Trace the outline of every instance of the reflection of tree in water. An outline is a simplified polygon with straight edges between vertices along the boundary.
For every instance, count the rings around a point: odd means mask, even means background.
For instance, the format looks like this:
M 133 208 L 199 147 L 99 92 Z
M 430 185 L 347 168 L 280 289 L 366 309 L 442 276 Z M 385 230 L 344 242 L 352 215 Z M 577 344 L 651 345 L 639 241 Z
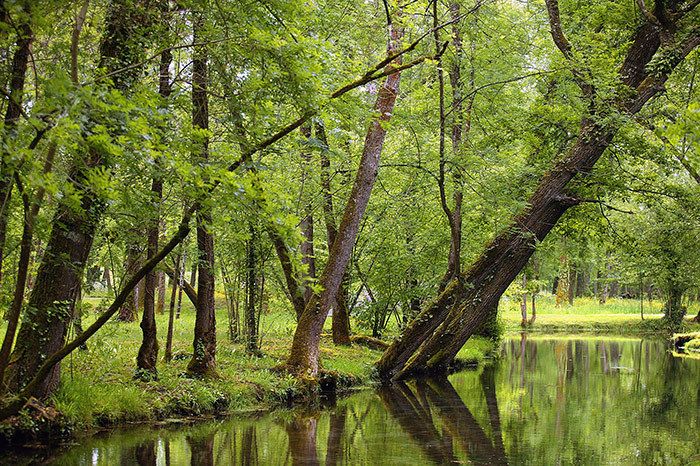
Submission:
M 205 435 L 195 435 L 187 437 L 187 442 L 190 448 L 191 456 L 191 460 L 190 464 L 193 466 L 214 466 L 214 436 L 215 432 L 212 432 Z
M 139 466 L 155 466 L 157 457 L 155 445 L 155 440 L 148 440 L 136 446 L 136 461 Z
M 293 465 L 319 465 L 316 447 L 316 438 L 317 418 L 312 415 L 299 414 L 293 418 L 292 422 L 286 423 L 285 427 L 289 441 L 289 452 L 291 455 Z
M 397 383 L 391 387 L 383 387 L 379 390 L 379 394 L 388 412 L 423 451 L 430 460 L 438 464 L 450 463 L 456 460 L 450 444 L 449 447 L 434 425 L 429 407 L 422 405 L 416 396 L 405 383 Z
M 347 406 L 340 406 L 330 414 L 330 427 L 327 446 L 327 453 L 325 462 L 326 466 L 332 466 L 340 463 L 341 456 L 343 451 L 343 445 L 342 441 L 345 435 L 345 429 L 347 414 Z
M 387 410 L 397 421 L 402 428 L 423 451 L 427 458 L 435 463 L 442 464 L 457 461 L 453 447 L 453 438 L 470 462 L 477 464 L 508 464 L 503 444 L 495 387 L 494 368 L 490 367 L 482 372 L 480 379 L 486 399 L 489 420 L 494 437 L 493 441 L 488 437 L 454 388 L 447 379 L 417 380 L 415 393 L 407 385 L 402 383 L 380 390 L 380 396 Z M 442 434 L 435 425 L 443 425 L 444 429 Z

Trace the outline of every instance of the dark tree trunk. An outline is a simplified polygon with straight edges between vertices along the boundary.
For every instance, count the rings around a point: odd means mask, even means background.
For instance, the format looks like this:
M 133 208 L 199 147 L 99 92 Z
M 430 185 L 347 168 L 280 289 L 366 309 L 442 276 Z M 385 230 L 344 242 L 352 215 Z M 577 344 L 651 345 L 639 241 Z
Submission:
M 175 260 L 175 273 L 171 278 L 172 286 L 169 307 L 169 316 L 166 340 L 166 345 L 164 357 L 165 362 L 168 363 L 172 360 L 172 350 L 174 326 L 175 314 L 175 303 L 177 296 L 179 277 L 184 276 L 184 263 L 181 264 L 182 255 L 178 254 Z
M 155 441 L 150 440 L 142 443 L 137 446 L 135 454 L 136 458 L 136 462 L 138 466 L 157 466 L 157 455 Z
M 137 317 L 140 299 L 143 287 L 143 282 L 140 282 L 120 309 L 119 313 L 118 320 L 124 322 L 131 322 L 135 321 Z M 135 271 L 139 269 L 141 265 L 142 253 L 141 247 L 136 243 L 132 242 L 127 247 L 125 266 L 125 272 L 126 276 L 132 275 Z
M 543 177 L 528 203 L 528 208 L 514 219 L 511 225 L 492 241 L 479 258 L 463 276 L 461 282 L 447 287 L 434 303 L 449 302 L 454 294 L 458 295 L 453 306 L 430 304 L 409 326 L 400 338 L 386 350 L 377 367 L 380 377 L 386 380 L 400 378 L 423 371 L 444 371 L 467 340 L 480 325 L 489 318 L 503 293 L 532 256 L 536 241 L 542 241 L 568 208 L 580 202 L 566 188 L 576 174 L 588 174 L 610 143 L 618 128 L 614 123 L 602 124 L 600 118 L 583 117 L 581 122 L 578 138 L 566 155 Z M 621 111 L 634 115 L 661 90 L 669 74 L 700 42 L 700 36 L 689 36 L 678 49 L 665 73 L 646 77 L 645 67 L 659 46 L 659 33 L 655 28 L 642 28 L 638 30 L 619 74 L 622 82 L 638 92 L 622 101 L 611 102 Z
M 71 205 L 61 202 L 57 208 L 48 242 L 29 301 L 32 311 L 23 321 L 11 361 L 8 386 L 13 389 L 19 389 L 33 379 L 44 359 L 55 353 L 63 347 L 71 315 L 87 259 L 104 205 L 98 194 L 90 189 L 86 177 L 89 170 L 110 165 L 109 156 L 88 145 L 85 158 L 71 168 L 68 179 L 73 190 L 81 195 L 81 207 L 77 212 Z M 135 39 L 142 36 L 149 21 L 148 15 L 143 16 L 144 1 L 128 2 L 116 1 L 109 5 L 106 14 L 106 28 L 100 48 L 100 67 L 112 72 L 140 62 L 145 41 Z M 39 398 L 45 398 L 57 388 L 60 376 L 59 362 L 33 387 L 32 394 Z M 112 82 L 117 91 L 126 92 L 141 73 L 141 66 L 134 66 L 112 77 Z
M 4 374 L 9 362 L 9 358 L 18 324 L 24 296 L 24 290 L 28 273 L 28 269 L 32 244 L 34 222 L 35 218 L 31 214 L 31 203 L 28 195 L 25 191 L 23 186 L 17 173 L 15 173 L 18 189 L 22 198 L 24 216 L 23 227 L 15 288 L 12 302 L 7 317 L 7 327 L 0 351 L 0 381 L 4 381 Z M 0 394 L 4 392 L 4 386 L 0 383 Z
M 366 136 L 363 152 L 353 188 L 347 203 L 341 223 L 324 271 L 319 281 L 323 289 L 320 295 L 313 297 L 306 306 L 296 329 L 287 365 L 295 373 L 309 375 L 315 377 L 318 371 L 320 338 L 322 329 L 329 311 L 335 303 L 356 238 L 360 222 L 368 203 L 372 188 L 377 175 L 380 157 L 386 133 L 387 124 L 391 117 L 398 92 L 400 71 L 388 76 L 379 91 L 374 109 L 379 115 L 371 123 Z M 403 28 L 390 25 L 389 53 L 395 52 L 403 35 Z M 400 65 L 400 56 L 387 66 Z
M 10 80 L 8 92 L 9 97 L 4 118 L 4 127 L 2 131 L 2 147 L 0 151 L 2 155 L 0 162 L 0 283 L 2 283 L 2 271 L 11 197 L 14 181 L 13 176 L 15 168 L 7 164 L 8 159 L 5 155 L 6 148 L 16 136 L 16 126 L 22 112 L 22 105 L 26 73 L 33 39 L 33 32 L 29 23 L 29 4 L 21 15 L 26 15 L 25 20 L 16 27 L 18 34 L 15 51 L 13 55 L 10 73 Z
M 199 377 L 216 376 L 215 357 L 216 347 L 215 297 L 214 248 L 213 234 L 209 231 L 212 223 L 212 210 L 210 205 L 202 203 L 196 213 L 197 227 L 198 271 L 197 293 L 198 297 L 197 301 L 192 358 L 187 368 L 188 374 Z M 206 45 L 199 45 L 194 47 L 192 87 L 192 115 L 193 127 L 208 131 L 209 125 L 207 86 L 208 82 L 208 54 Z M 203 165 L 209 162 L 208 135 L 199 135 L 194 142 L 198 150 L 194 155 L 198 163 Z M 193 12 L 193 41 L 196 45 L 203 40 L 202 35 L 205 25 L 204 14 L 200 12 Z
M 249 229 L 250 237 L 246 243 L 246 285 L 245 308 L 244 315 L 246 335 L 245 334 L 246 348 L 247 352 L 251 354 L 258 354 L 258 329 L 256 308 L 257 302 L 257 265 L 258 261 L 256 247 L 256 230 L 251 222 Z
M 153 270 L 146 275 L 144 283 L 144 309 L 141 324 L 143 338 L 137 357 L 137 377 L 148 380 L 157 378 L 157 363 L 159 347 L 157 337 L 157 329 L 155 315 L 155 304 L 157 280 L 157 273 L 163 273 Z M 153 177 L 151 189 L 153 210 L 148 231 L 147 260 L 153 259 L 158 250 L 160 215 L 160 206 L 162 202 L 163 188 L 163 179 L 158 161 L 155 163 L 157 172 Z M 169 69 L 173 57 L 169 49 L 161 53 L 159 84 L 159 94 L 163 99 L 167 99 L 171 92 Z

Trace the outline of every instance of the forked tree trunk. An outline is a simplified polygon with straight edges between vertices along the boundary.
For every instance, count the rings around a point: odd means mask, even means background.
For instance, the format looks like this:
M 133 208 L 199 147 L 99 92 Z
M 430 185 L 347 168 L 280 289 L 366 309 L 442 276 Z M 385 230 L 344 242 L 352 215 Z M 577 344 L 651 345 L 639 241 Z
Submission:
M 146 274 L 144 285 L 144 309 L 141 324 L 143 339 L 137 357 L 137 369 L 136 376 L 145 380 L 157 378 L 157 363 L 159 347 L 157 337 L 157 329 L 155 315 L 155 305 L 157 278 L 158 271 L 153 270 Z M 160 206 L 162 202 L 163 188 L 163 178 L 160 172 L 160 163 L 156 161 L 156 168 L 157 172 L 153 177 L 151 189 L 153 210 L 148 231 L 147 260 L 152 259 L 158 251 L 160 214 Z M 161 53 L 161 59 L 159 71 L 159 94 L 163 99 L 167 99 L 171 92 L 169 69 L 172 59 L 171 50 L 166 50 Z
M 197 234 L 198 264 L 197 302 L 193 346 L 193 355 L 187 367 L 188 374 L 199 377 L 216 376 L 215 362 L 216 342 L 214 249 L 213 235 L 210 231 L 212 220 L 212 207 L 204 203 L 197 211 Z M 207 88 L 208 84 L 207 45 L 197 45 L 194 50 L 192 85 L 192 119 L 194 127 L 206 131 L 209 127 L 208 100 Z M 195 154 L 198 163 L 206 164 L 209 158 L 208 135 L 195 135 L 195 146 L 199 148 Z M 202 36 L 205 26 L 204 12 L 194 12 L 193 25 L 193 43 L 198 44 L 203 40 Z
M 88 145 L 85 158 L 71 168 L 67 179 L 73 190 L 81 195 L 80 209 L 76 210 L 69 204 L 61 202 L 57 208 L 48 242 L 29 301 L 29 307 L 33 310 L 23 321 L 9 368 L 9 388 L 19 389 L 33 379 L 44 359 L 63 347 L 73 308 L 86 262 L 93 243 L 94 235 L 104 206 L 97 193 L 89 189 L 88 172 L 93 169 L 110 165 L 109 154 L 100 152 L 98 148 Z M 140 62 L 145 41 L 136 39 L 144 36 L 145 28 L 151 19 L 142 12 L 148 10 L 147 1 L 115 1 L 108 6 L 106 14 L 106 27 L 100 47 L 100 67 L 112 72 Z M 58 387 L 60 375 L 60 363 L 53 366 L 32 391 L 34 396 L 44 399 Z M 123 72 L 114 75 L 111 82 L 118 91 L 126 92 L 141 73 L 141 66 L 134 66 Z
M 402 378 L 421 372 L 443 372 L 474 331 L 489 318 L 502 294 L 526 264 L 534 251 L 536 241 L 542 241 L 566 210 L 580 201 L 572 197 L 566 188 L 569 182 L 578 174 L 588 174 L 611 142 L 618 128 L 614 123 L 602 124 L 603 119 L 584 117 L 581 122 L 578 138 L 566 155 L 542 179 L 528 203 L 528 208 L 488 245 L 482 255 L 462 277 L 463 286 L 455 281 L 409 325 L 402 337 L 390 346 L 379 361 L 377 367 L 380 377 L 385 380 Z M 668 75 L 700 42 L 700 36 L 690 35 L 676 49 L 665 72 L 651 76 L 646 75 L 646 66 L 660 46 L 659 31 L 652 27 L 643 27 L 638 30 L 619 74 L 621 82 L 638 91 L 625 100 L 608 103 L 616 105 L 619 111 L 634 114 L 662 89 Z M 445 305 L 456 293 L 455 305 Z
M 292 372 L 315 377 L 318 371 L 320 338 L 322 329 L 329 311 L 334 304 L 355 242 L 360 222 L 368 203 L 373 185 L 377 175 L 380 157 L 386 133 L 387 124 L 391 117 L 398 93 L 400 78 L 400 71 L 388 76 L 378 93 L 375 110 L 379 115 L 370 123 L 357 175 L 323 274 L 319 280 L 323 290 L 319 295 L 314 295 L 307 305 L 297 325 L 287 365 Z M 403 36 L 403 28 L 389 24 L 390 36 L 388 49 L 389 55 L 397 50 L 399 43 Z M 400 56 L 389 64 L 387 69 L 400 64 Z

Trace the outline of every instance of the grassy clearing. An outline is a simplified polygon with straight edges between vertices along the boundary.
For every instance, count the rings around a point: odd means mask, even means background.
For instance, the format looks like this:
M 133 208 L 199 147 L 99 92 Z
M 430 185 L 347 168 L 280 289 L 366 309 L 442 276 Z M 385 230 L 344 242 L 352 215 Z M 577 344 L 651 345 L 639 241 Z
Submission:
M 573 306 L 566 305 L 556 308 L 554 295 L 546 295 L 537 299 L 537 316 L 535 324 L 526 329 L 531 332 L 548 333 L 604 333 L 626 335 L 661 334 L 666 331 L 661 322 L 663 303 L 657 300 L 644 302 L 644 320 L 641 317 L 639 300 L 629 299 L 611 298 L 602 306 L 596 299 L 584 297 L 575 299 Z M 500 316 L 507 331 L 521 331 L 520 303 L 504 299 L 501 304 Z M 687 310 L 687 320 L 697 314 L 700 304 L 692 303 Z M 691 330 L 700 326 L 687 321 L 686 328 Z M 531 311 L 528 302 L 528 319 Z
M 538 318 L 543 315 L 551 314 L 562 315 L 582 315 L 603 314 L 608 315 L 619 314 L 640 316 L 641 307 L 638 299 L 609 298 L 605 304 L 600 304 L 597 299 L 590 297 L 576 298 L 571 306 L 567 304 L 557 307 L 555 301 L 555 296 L 551 294 L 539 295 L 536 302 Z M 651 301 L 644 299 L 644 315 L 661 314 L 664 302 L 655 299 Z M 509 299 L 502 299 L 500 309 L 506 313 L 516 313 L 520 317 L 520 302 Z M 700 303 L 692 302 L 688 307 L 687 315 L 694 316 L 700 309 Z M 530 313 L 530 302 L 528 302 L 528 316 Z

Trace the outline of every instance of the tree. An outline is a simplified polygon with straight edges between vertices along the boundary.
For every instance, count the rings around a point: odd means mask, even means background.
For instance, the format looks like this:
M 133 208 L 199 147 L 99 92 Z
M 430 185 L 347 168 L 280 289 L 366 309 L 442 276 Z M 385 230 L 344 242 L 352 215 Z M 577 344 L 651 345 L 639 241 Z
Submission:
M 385 379 L 401 378 L 413 373 L 429 370 L 444 371 L 466 341 L 496 308 L 499 298 L 525 265 L 535 250 L 535 241 L 542 241 L 560 218 L 569 208 L 582 202 L 568 185 L 576 175 L 589 173 L 617 133 L 622 121 L 618 116 L 637 114 L 648 101 L 658 94 L 676 66 L 700 44 L 700 34 L 692 29 L 683 34 L 688 11 L 682 3 L 658 4 L 643 26 L 635 30 L 624 60 L 617 73 L 613 88 L 626 89 L 625 97 L 599 98 L 600 89 L 589 77 L 596 71 L 578 64 L 579 51 L 574 49 L 562 29 L 558 4 L 555 0 L 548 0 L 546 4 L 554 43 L 563 55 L 581 91 L 581 96 L 587 105 L 587 112 L 581 117 L 578 138 L 557 164 L 542 177 L 525 210 L 514 219 L 509 228 L 498 235 L 485 249 L 481 256 L 459 280 L 455 280 L 415 318 L 403 334 L 384 354 L 378 364 L 379 375 Z
M 289 370 L 297 374 L 315 377 L 318 371 L 320 334 L 328 313 L 336 298 L 345 272 L 356 237 L 360 222 L 366 208 L 377 174 L 380 157 L 389 122 L 397 98 L 401 72 L 395 72 L 387 77 L 378 93 L 374 109 L 378 114 L 369 125 L 359 168 L 334 242 L 325 269 L 319 280 L 319 284 L 323 289 L 320 294 L 315 294 L 307 304 L 296 328 L 289 358 L 286 363 Z M 403 36 L 403 26 L 394 23 L 387 12 L 389 36 L 387 51 L 389 58 L 398 51 L 400 42 Z M 402 63 L 400 56 L 387 64 L 387 71 L 391 70 Z
M 13 388 L 23 388 L 32 378 L 45 358 L 62 348 L 83 272 L 103 207 L 98 193 L 91 188 L 90 175 L 109 166 L 110 160 L 109 146 L 95 144 L 96 133 L 111 126 L 108 121 L 95 121 L 84 130 L 83 157 L 72 167 L 69 185 L 73 192 L 81 193 L 80 206 L 76 208 L 67 201 L 60 204 L 54 217 L 52 230 L 29 301 L 27 313 L 21 325 L 16 346 L 11 359 L 8 385 Z M 100 67 L 110 78 L 111 84 L 99 84 L 102 92 L 128 93 L 132 85 L 140 74 L 140 67 L 135 65 L 143 54 L 143 45 L 136 39 L 140 37 L 147 41 L 150 22 L 149 2 L 128 2 L 114 1 L 108 9 L 105 30 L 100 47 Z M 43 397 L 54 391 L 59 382 L 60 366 L 56 365 L 36 391 L 37 395 Z M 117 135 L 114 128 L 104 136 Z
M 216 376 L 215 360 L 216 344 L 215 298 L 214 248 L 213 235 L 210 229 L 212 221 L 212 206 L 205 202 L 197 210 L 197 227 L 198 275 L 196 317 L 193 346 L 193 354 L 187 369 L 189 374 L 201 377 Z M 208 101 L 208 62 L 206 45 L 195 45 L 192 69 L 192 123 L 195 130 L 194 141 L 195 151 L 194 156 L 199 164 L 205 165 L 209 157 L 209 124 Z M 204 40 L 203 35 L 206 18 L 203 11 L 194 11 L 193 16 L 193 43 L 198 44 Z

